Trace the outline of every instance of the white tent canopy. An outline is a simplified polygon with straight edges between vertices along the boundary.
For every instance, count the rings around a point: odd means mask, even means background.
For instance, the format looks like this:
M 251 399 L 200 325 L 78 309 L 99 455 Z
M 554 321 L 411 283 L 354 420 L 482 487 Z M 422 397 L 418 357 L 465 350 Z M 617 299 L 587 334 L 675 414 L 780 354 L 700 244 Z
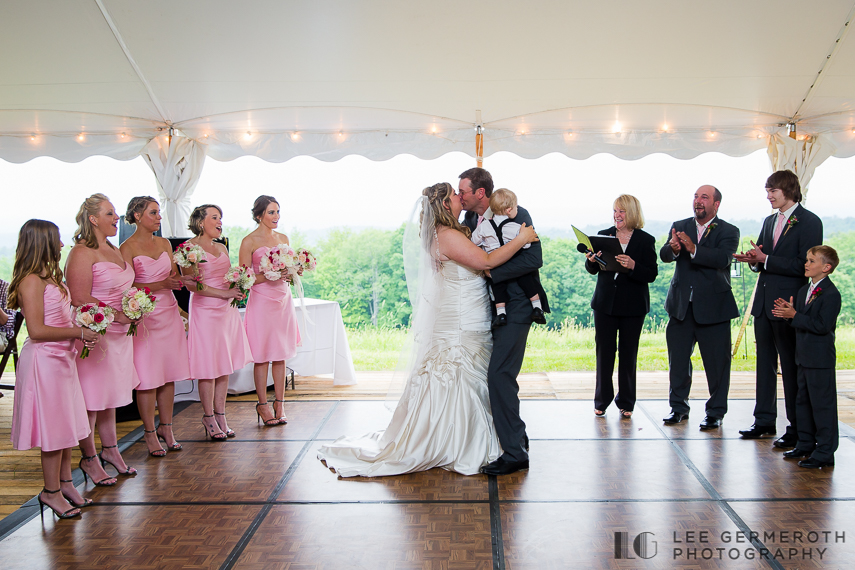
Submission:
M 195 164 L 200 152 L 221 161 L 250 154 L 277 163 L 302 154 L 329 161 L 356 153 L 379 161 L 405 152 L 427 160 L 455 150 L 475 155 L 476 127 L 483 127 L 484 155 L 506 150 L 531 159 L 556 151 L 580 160 L 604 151 L 629 160 L 659 152 L 686 159 L 711 150 L 738 157 L 766 147 L 774 164 L 811 169 L 828 156 L 855 156 L 855 39 L 848 32 L 855 10 L 854 0 L 719 0 L 715 2 L 550 0 L 529 2 L 439 0 L 429 3 L 370 0 L 247 0 L 5 0 L 0 9 L 0 158 L 15 163 L 46 155 L 72 163 L 96 154 L 131 160 L 160 136 L 159 149 L 168 148 L 168 133 L 194 140 L 161 174 L 150 161 L 162 189 L 176 188 L 172 201 L 187 198 L 196 182 L 161 179 L 177 164 Z M 802 141 L 785 142 L 789 122 Z M 197 168 L 181 169 L 185 176 L 198 176 Z

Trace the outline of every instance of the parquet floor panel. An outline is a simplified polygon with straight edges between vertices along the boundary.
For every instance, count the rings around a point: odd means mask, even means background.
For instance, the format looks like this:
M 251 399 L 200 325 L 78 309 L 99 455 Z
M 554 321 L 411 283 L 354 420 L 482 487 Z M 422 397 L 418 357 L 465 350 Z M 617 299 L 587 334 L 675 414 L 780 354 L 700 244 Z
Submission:
M 319 434 L 318 438 L 332 440 L 344 435 L 357 435 L 385 429 L 392 417 L 392 411 L 388 409 L 383 401 L 343 401 L 338 404 L 334 414 L 326 423 Z
M 851 568 L 855 559 L 855 537 L 852 530 L 855 526 L 855 510 L 850 502 L 821 501 L 799 502 L 749 502 L 732 502 L 733 508 L 750 527 L 761 535 L 766 547 L 781 555 L 779 559 L 784 567 L 790 568 L 809 569 Z M 800 531 L 802 535 L 796 535 L 793 531 Z M 804 552 L 809 549 L 809 558 Z
M 569 568 L 604 569 L 609 568 L 628 569 L 666 569 L 677 568 L 708 569 L 725 568 L 729 570 L 769 568 L 763 561 L 742 559 L 704 560 L 700 555 L 694 560 L 682 555 L 675 557 L 675 548 L 689 545 L 675 544 L 674 535 L 685 540 L 685 532 L 706 532 L 716 535 L 726 532 L 735 534 L 739 529 L 716 504 L 703 502 L 687 503 L 659 502 L 638 503 L 589 503 L 555 504 L 534 503 L 502 504 L 501 511 L 505 566 L 508 570 L 563 570 Z M 642 532 L 654 533 L 648 539 L 656 542 L 656 554 L 648 559 L 641 559 L 629 546 L 627 554 L 630 558 L 615 559 L 615 532 L 626 532 L 631 542 Z M 651 544 L 649 555 L 654 551 Z
M 490 513 L 487 504 L 440 504 L 294 505 L 275 505 L 271 510 L 238 561 L 237 567 L 246 570 L 274 568 L 288 568 L 292 570 L 339 570 L 347 568 L 358 568 L 384 570 L 430 570 L 437 569 L 492 570 Z M 365 525 L 370 522 L 371 532 L 365 533 Z
M 87 507 L 84 517 L 59 522 L 46 515 L 43 522 L 38 516 L 0 543 L 0 558 L 4 570 L 29 570 L 47 568 L 62 570 L 90 569 L 109 570 L 166 570 L 218 568 L 260 511 L 260 506 L 237 505 L 223 506 L 162 506 L 111 506 Z
M 842 438 L 835 456 L 835 467 L 816 470 L 797 467 L 797 461 L 783 458 L 781 450 L 773 448 L 769 440 L 752 440 L 748 441 L 729 439 L 718 441 L 679 441 L 675 444 L 683 449 L 691 461 L 724 498 L 745 499 L 785 499 L 793 497 L 796 489 L 798 497 L 815 499 L 828 498 L 840 498 L 855 499 L 855 479 L 852 475 L 855 470 L 855 444 L 848 438 Z
M 581 440 L 577 441 L 531 440 L 530 469 L 498 478 L 499 500 L 548 501 L 598 500 L 659 499 L 665 497 L 676 499 L 710 499 L 709 495 L 673 449 L 668 441 Z
M 488 478 L 484 475 L 466 476 L 436 468 L 428 471 L 391 477 L 363 478 L 340 478 L 316 459 L 316 451 L 322 442 L 315 442 L 304 459 L 278 497 L 280 501 L 348 502 L 355 501 L 488 501 Z
M 606 439 L 611 438 L 624 439 L 647 438 L 664 439 L 664 437 L 644 414 L 635 412 L 631 420 L 621 420 L 617 409 L 611 405 L 604 417 L 595 418 L 593 412 L 594 408 L 592 403 L 576 400 L 523 400 L 520 407 L 521 415 L 525 420 L 527 434 L 532 439 Z
M 224 442 L 206 442 L 184 441 L 182 451 L 169 453 L 163 458 L 150 458 L 144 442 L 136 443 L 123 453 L 126 463 L 137 468 L 138 474 L 134 477 L 120 477 L 115 487 L 95 487 L 90 480 L 85 486 L 86 496 L 98 502 L 131 503 L 157 503 L 234 502 L 261 502 L 267 499 L 303 446 L 305 442 L 243 442 L 232 440 Z M 108 466 L 108 473 L 113 474 L 113 470 Z

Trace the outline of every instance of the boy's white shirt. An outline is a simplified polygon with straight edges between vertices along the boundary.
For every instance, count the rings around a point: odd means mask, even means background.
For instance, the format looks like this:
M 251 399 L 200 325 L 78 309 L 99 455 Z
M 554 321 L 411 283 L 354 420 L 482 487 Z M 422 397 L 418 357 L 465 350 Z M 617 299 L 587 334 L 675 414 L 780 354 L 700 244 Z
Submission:
M 477 246 L 482 248 L 485 252 L 489 253 L 499 248 L 500 244 L 495 231 L 487 218 L 473 231 L 471 241 Z M 515 222 L 509 222 L 502 227 L 502 236 L 505 243 L 515 238 L 519 233 L 521 225 Z M 497 226 L 509 217 L 495 214 L 491 217 Z M 531 244 L 525 244 L 522 249 L 529 248 Z

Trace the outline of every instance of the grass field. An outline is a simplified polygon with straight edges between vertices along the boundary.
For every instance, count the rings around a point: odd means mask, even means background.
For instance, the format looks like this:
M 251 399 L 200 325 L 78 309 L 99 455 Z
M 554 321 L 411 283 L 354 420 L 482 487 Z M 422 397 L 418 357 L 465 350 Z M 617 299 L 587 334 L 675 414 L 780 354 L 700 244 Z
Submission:
M 595 371 L 595 352 L 594 329 L 570 326 L 555 331 L 534 327 L 529 335 L 525 359 L 522 372 L 581 371 Z M 407 333 L 399 329 L 376 329 L 368 327 L 348 330 L 348 337 L 356 371 L 395 370 Z M 641 337 L 638 360 L 638 370 L 649 371 L 668 371 L 667 353 L 664 328 L 653 332 L 644 332 Z M 855 369 L 855 326 L 837 327 L 837 369 Z M 755 364 L 753 329 L 749 325 L 739 350 L 732 363 L 732 371 L 753 371 Z M 693 356 L 693 365 L 696 370 L 704 370 L 698 350 Z M 733 328 L 732 339 L 736 339 L 739 328 Z

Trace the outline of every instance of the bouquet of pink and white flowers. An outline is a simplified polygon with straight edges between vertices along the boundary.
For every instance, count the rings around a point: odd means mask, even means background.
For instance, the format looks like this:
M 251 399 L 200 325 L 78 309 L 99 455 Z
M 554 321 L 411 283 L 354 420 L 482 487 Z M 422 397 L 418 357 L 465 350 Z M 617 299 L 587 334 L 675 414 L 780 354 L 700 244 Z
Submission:
M 154 310 L 156 305 L 156 298 L 151 293 L 150 289 L 146 287 L 142 290 L 135 287 L 132 287 L 123 294 L 122 301 L 122 309 L 124 314 L 133 321 L 137 321 Z M 138 322 L 131 322 L 127 336 L 132 336 L 136 335 Z
M 263 257 L 259 263 L 259 269 L 268 280 L 274 281 L 282 278 L 282 273 L 287 271 L 290 267 L 294 267 L 296 263 L 296 254 L 292 248 L 286 244 L 280 244 L 268 250 L 270 251 Z
M 308 250 L 304 248 L 297 251 L 297 261 L 301 267 L 300 275 L 307 271 L 311 271 L 315 269 L 317 265 L 317 258 Z
M 199 245 L 186 241 L 179 245 L 173 253 L 173 260 L 179 267 L 192 269 L 192 277 L 196 283 L 196 290 L 201 291 L 203 286 L 199 272 L 199 264 L 207 262 L 205 258 L 205 250 Z
M 108 327 L 114 320 L 114 316 L 115 310 L 102 302 L 96 303 L 88 303 L 76 308 L 75 313 L 75 322 L 78 326 L 87 328 L 101 335 L 105 334 Z M 88 347 L 84 347 L 80 357 L 82 359 L 87 357 L 90 351 Z
M 227 272 L 224 278 L 224 282 L 229 283 L 229 289 L 238 288 L 246 296 L 255 281 L 255 276 L 251 268 L 244 265 L 237 265 L 231 267 Z M 237 307 L 239 302 L 238 299 L 233 299 L 230 306 Z

